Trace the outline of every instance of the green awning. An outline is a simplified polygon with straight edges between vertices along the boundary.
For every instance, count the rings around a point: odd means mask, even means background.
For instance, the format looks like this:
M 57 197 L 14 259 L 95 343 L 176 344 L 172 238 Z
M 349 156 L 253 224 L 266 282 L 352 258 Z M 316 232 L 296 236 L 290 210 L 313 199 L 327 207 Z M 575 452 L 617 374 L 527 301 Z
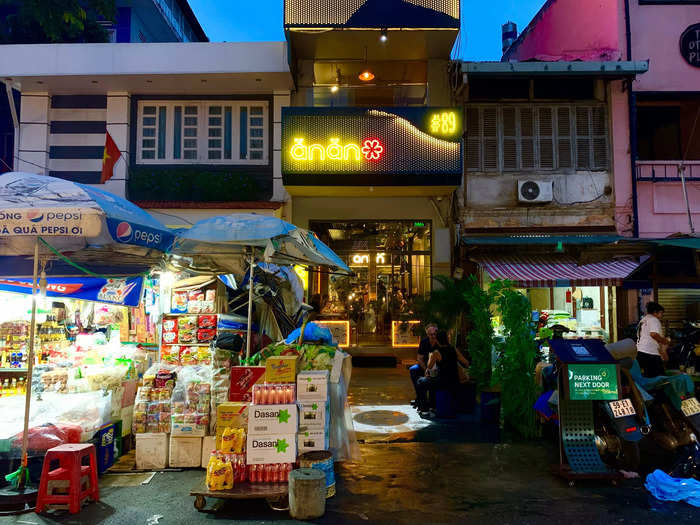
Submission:
M 693 249 L 700 250 L 700 238 L 696 237 L 681 237 L 677 238 L 656 239 L 651 242 L 653 242 L 660 245 L 673 246 Z
M 558 235 L 536 234 L 523 234 L 521 235 L 485 236 L 478 236 L 462 237 L 462 242 L 467 245 L 541 245 L 560 244 L 609 244 L 621 241 L 629 241 L 630 238 L 620 236 L 612 234 L 590 235 L 583 234 L 579 235 Z

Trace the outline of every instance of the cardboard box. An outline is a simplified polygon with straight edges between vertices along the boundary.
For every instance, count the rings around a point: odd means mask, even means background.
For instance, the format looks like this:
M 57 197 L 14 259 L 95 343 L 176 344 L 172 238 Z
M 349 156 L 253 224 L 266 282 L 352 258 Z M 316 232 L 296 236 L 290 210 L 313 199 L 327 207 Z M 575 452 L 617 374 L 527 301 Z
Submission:
M 199 467 L 201 463 L 202 437 L 184 437 L 170 436 L 169 466 L 172 468 L 186 468 Z
M 308 429 L 310 430 L 300 431 L 297 436 L 298 456 L 306 452 L 322 450 L 328 450 L 329 446 L 329 434 L 326 430 L 314 429 Z
M 186 437 L 202 437 L 206 435 L 208 431 L 208 425 L 193 424 L 171 423 L 171 432 L 173 436 Z
M 135 455 L 136 468 L 145 470 L 158 469 L 163 469 L 167 467 L 169 455 L 169 447 L 168 434 L 164 433 L 143 433 L 135 435 L 136 450 Z
M 216 427 L 216 442 L 215 440 L 216 449 L 220 449 L 221 445 L 221 439 L 224 429 L 230 427 L 248 429 L 248 416 L 250 403 L 244 402 L 228 402 L 222 404 L 217 408 Z
M 201 461 L 201 468 L 207 468 L 209 460 L 211 453 L 217 449 L 216 444 L 216 436 L 206 436 L 202 438 Z
M 297 400 L 301 402 L 313 402 L 317 401 L 324 402 L 328 401 L 329 373 L 327 370 L 316 370 L 312 371 L 304 371 L 299 373 L 297 377 Z
M 248 435 L 247 440 L 247 464 L 295 463 L 297 454 L 296 433 L 291 434 L 259 435 Z
M 265 435 L 292 434 L 296 435 L 298 427 L 298 409 L 296 404 L 283 404 L 281 405 L 251 405 L 249 411 L 248 434 L 253 435 Z
M 299 425 L 300 429 L 328 429 L 330 421 L 330 404 L 325 402 L 312 402 L 308 403 L 299 403 Z
M 299 357 L 294 355 L 287 355 L 285 356 L 272 356 L 267 358 L 266 362 L 265 383 L 295 383 L 297 375 Z
M 134 406 L 127 406 L 129 407 L 122 408 L 120 416 L 122 423 L 122 428 L 121 437 L 124 437 L 132 433 L 133 415 Z
M 252 388 L 254 384 L 263 383 L 265 379 L 266 367 L 239 366 L 231 367 L 231 377 L 229 391 L 229 401 L 238 402 L 252 402 Z

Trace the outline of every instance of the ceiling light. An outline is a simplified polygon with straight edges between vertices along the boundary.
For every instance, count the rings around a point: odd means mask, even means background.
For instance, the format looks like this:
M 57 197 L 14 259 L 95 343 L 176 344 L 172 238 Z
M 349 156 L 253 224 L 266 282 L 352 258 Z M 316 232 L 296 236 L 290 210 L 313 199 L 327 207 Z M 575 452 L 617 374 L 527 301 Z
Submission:
M 375 76 L 371 71 L 367 70 L 365 70 L 360 74 L 358 78 L 362 81 L 367 82 L 372 80 L 376 77 Z
M 338 92 L 339 88 L 338 85 L 332 85 L 330 89 L 331 92 L 334 93 Z
M 383 43 L 387 42 L 388 38 L 388 33 L 386 29 L 382 29 L 381 31 L 379 40 Z

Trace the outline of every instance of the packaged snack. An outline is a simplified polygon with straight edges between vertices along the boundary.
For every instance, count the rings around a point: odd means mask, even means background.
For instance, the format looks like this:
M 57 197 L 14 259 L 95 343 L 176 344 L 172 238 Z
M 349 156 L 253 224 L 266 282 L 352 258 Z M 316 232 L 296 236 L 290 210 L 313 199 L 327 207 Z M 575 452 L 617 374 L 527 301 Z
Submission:
M 187 313 L 188 295 L 186 291 L 174 291 L 172 294 L 171 311 L 174 313 Z
M 180 365 L 180 345 L 163 345 L 161 349 L 161 361 L 174 365 Z
M 198 318 L 198 328 L 216 328 L 217 322 L 217 315 L 200 315 Z
M 197 351 L 191 347 L 185 347 L 183 346 L 180 352 L 179 357 L 180 363 L 184 366 L 192 366 L 198 364 L 197 357 Z
M 214 289 L 208 289 L 210 290 L 206 290 L 204 300 L 208 302 L 212 302 L 212 304 L 215 300 L 216 292 Z
M 205 298 L 205 293 L 201 290 L 192 290 L 188 292 L 188 301 L 203 301 Z
M 188 313 L 198 314 L 202 312 L 202 301 L 188 301 Z
M 163 331 L 170 332 L 176 332 L 178 327 L 178 324 L 176 319 L 172 318 L 165 318 L 162 323 Z
M 155 382 L 155 386 L 158 388 L 164 388 L 173 389 L 174 385 L 177 374 L 173 371 L 164 369 L 159 371 L 156 375 Z
M 222 433 L 220 450 L 224 453 L 233 453 L 236 442 L 237 432 L 238 429 L 234 428 L 225 428 Z
M 191 331 L 197 329 L 197 316 L 182 316 L 178 318 L 178 331 Z
M 214 456 L 208 467 L 208 475 L 207 485 L 210 490 L 221 490 L 233 488 L 233 471 L 230 463 L 226 463 L 217 457 Z
M 215 311 L 215 303 L 212 301 L 202 301 L 201 303 L 201 307 L 200 312 L 203 313 L 214 313 Z
M 188 330 L 184 331 L 179 331 L 179 342 L 183 344 L 196 343 L 197 335 L 194 330 Z
M 216 329 L 199 329 L 197 332 L 197 341 L 201 343 L 206 342 L 213 340 L 216 335 Z
M 208 366 L 211 365 L 211 352 L 209 348 L 205 346 L 196 347 L 197 351 L 197 358 L 200 365 L 204 365 Z
M 178 332 L 163 332 L 162 335 L 162 340 L 164 344 L 176 344 L 178 341 Z

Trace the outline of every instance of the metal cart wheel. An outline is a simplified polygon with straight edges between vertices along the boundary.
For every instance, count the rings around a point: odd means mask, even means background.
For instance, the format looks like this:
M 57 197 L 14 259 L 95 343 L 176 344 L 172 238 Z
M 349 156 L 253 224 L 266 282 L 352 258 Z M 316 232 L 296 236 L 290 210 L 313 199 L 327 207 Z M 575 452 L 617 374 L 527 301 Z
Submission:
M 266 498 L 267 503 L 272 510 L 281 511 L 285 511 L 289 510 L 289 500 L 287 495 L 281 496 L 274 498 Z
M 204 496 L 199 495 L 195 497 L 194 504 L 195 509 L 196 509 L 201 512 L 204 509 L 206 505 L 206 500 Z

